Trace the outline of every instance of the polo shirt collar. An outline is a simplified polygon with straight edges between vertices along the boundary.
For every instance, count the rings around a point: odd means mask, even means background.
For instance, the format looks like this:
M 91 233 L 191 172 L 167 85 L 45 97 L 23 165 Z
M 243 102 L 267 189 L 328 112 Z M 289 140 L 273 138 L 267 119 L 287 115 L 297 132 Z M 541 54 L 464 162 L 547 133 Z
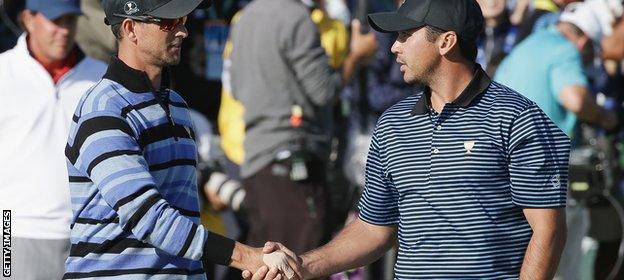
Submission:
M 111 80 L 120 84 L 130 91 L 135 93 L 156 92 L 157 90 L 153 86 L 147 75 L 144 71 L 137 70 L 127 65 L 116 56 L 112 56 L 106 73 L 103 78 Z M 169 80 L 166 69 L 163 69 L 161 81 L 161 90 L 167 89 Z
M 469 106 L 473 100 L 487 89 L 491 83 L 491 79 L 479 64 L 475 64 L 475 69 L 473 77 L 469 84 L 452 104 L 454 104 L 464 108 Z M 420 99 L 414 106 L 411 113 L 412 116 L 417 115 L 422 115 L 427 113 L 430 106 L 430 100 L 431 88 L 426 87 Z

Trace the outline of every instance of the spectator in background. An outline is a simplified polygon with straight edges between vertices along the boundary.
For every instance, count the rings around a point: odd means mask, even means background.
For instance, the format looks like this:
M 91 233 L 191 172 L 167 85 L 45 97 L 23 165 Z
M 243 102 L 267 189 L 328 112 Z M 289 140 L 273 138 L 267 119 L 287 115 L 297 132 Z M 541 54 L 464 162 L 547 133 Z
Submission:
M 0 103 L 4 107 L 0 112 L 0 183 L 0 208 L 12 211 L 12 240 L 13 278 L 18 279 L 60 279 L 64 271 L 64 262 L 69 252 L 71 212 L 67 169 L 63 153 L 73 114 L 80 97 L 102 77 L 107 67 L 104 63 L 84 55 L 74 42 L 77 18 L 81 13 L 79 2 L 75 0 L 28 0 L 20 17 L 26 32 L 20 36 L 17 45 L 12 49 L 0 55 Z
M 478 50 L 477 61 L 491 77 L 496 71 L 496 69 L 502 60 L 511 50 L 515 43 L 517 32 L 517 28 L 511 24 L 509 17 L 509 13 L 506 7 L 506 0 L 477 0 L 480 6 L 485 20 L 485 27 L 483 32 L 477 41 L 477 46 Z
M 231 36 L 233 45 L 230 73 L 233 97 L 241 102 L 244 108 L 245 134 L 244 150 L 245 159 L 241 167 L 241 174 L 247 193 L 247 203 L 250 225 L 248 243 L 262 246 L 267 239 L 280 240 L 299 252 L 319 246 L 326 236 L 326 173 L 332 117 L 332 104 L 343 81 L 350 77 L 356 63 L 363 58 L 372 55 L 375 48 L 374 37 L 360 35 L 357 28 L 352 36 L 351 52 L 344 61 L 342 77 L 332 69 L 320 42 L 319 31 L 311 19 L 309 7 L 298 0 L 257 0 L 247 5 L 238 23 L 233 27 Z
M 607 27 L 612 27 L 612 32 L 607 36 L 605 36 L 601 42 L 601 54 L 603 59 L 619 61 L 624 60 L 624 18 L 621 17 L 623 12 L 621 4 L 619 5 L 612 3 L 615 1 L 608 1 L 610 9 L 605 10 L 602 15 L 608 19 L 605 23 Z
M 624 122 L 624 79 L 622 69 L 622 60 L 624 60 L 624 20 L 622 16 L 622 7 L 620 1 L 600 1 L 592 0 L 594 6 L 603 2 L 600 17 L 604 18 L 604 28 L 608 31 L 612 29 L 611 34 L 606 33 L 601 43 L 601 55 L 607 76 L 607 84 L 599 90 L 607 97 L 604 106 L 612 108 L 618 115 L 619 123 Z M 619 247 L 622 236 L 622 226 L 618 218 L 618 214 L 613 205 L 601 203 L 589 209 L 590 224 L 588 236 L 596 242 L 597 247 L 595 253 L 596 257 L 593 272 L 594 279 L 608 279 L 608 275 L 612 273 L 619 257 Z M 614 149 L 604 151 L 608 158 L 620 158 L 615 168 L 615 174 L 623 174 L 624 164 L 623 148 L 624 130 L 620 124 L 617 134 L 606 135 L 604 143 L 613 143 Z M 614 187 L 610 190 L 613 196 L 617 198 L 621 206 L 624 181 L 622 175 L 616 175 L 616 180 L 612 182 Z M 620 266 L 617 272 L 612 279 L 624 279 L 624 269 Z
M 110 31 L 110 29 L 104 22 L 105 16 L 101 6 L 101 0 L 80 0 L 82 9 L 85 16 L 78 19 L 76 41 L 81 48 L 88 55 L 102 61 L 109 62 L 110 56 L 116 52 L 117 44 L 115 37 Z
M 580 1 L 578 0 L 534 0 L 534 9 L 527 18 L 523 20 L 521 25 L 520 25 L 517 39 L 517 43 L 521 42 L 533 32 L 549 26 L 557 22 L 561 10 L 565 8 L 569 3 Z
M 364 187 L 364 175 L 365 163 L 370 143 L 372 132 L 378 119 L 384 111 L 399 101 L 421 90 L 420 85 L 411 85 L 404 82 L 400 66 L 395 60 L 396 56 L 391 52 L 391 48 L 397 37 L 397 33 L 384 33 L 372 30 L 378 45 L 375 55 L 367 66 L 363 69 L 365 76 L 358 76 L 343 90 L 342 95 L 350 104 L 350 108 L 346 141 L 346 151 L 344 165 L 345 176 L 350 182 L 360 188 Z M 389 1 L 369 1 L 369 12 L 386 12 L 395 11 L 403 1 L 400 0 L 393 0 Z M 389 6 L 385 4 L 391 2 Z
M 501 64 L 495 76 L 496 81 L 507 84 L 539 105 L 542 110 L 569 136 L 573 138 L 573 142 L 579 142 L 575 138 L 578 120 L 599 126 L 608 130 L 615 129 L 617 122 L 616 116 L 598 105 L 590 90 L 590 85 L 583 67 L 593 62 L 594 47 L 599 44 L 605 32 L 601 21 L 608 19 L 599 15 L 590 2 L 570 4 L 562 14 L 560 20 L 556 25 L 530 35 L 523 43 L 517 46 Z M 581 242 L 587 231 L 587 214 L 585 208 L 573 199 L 569 199 L 567 208 L 568 240 L 557 275 L 563 279 L 575 279 L 578 275 L 581 252 Z
M 537 103 L 549 116 L 568 136 L 572 137 L 577 123 L 577 119 L 608 129 L 613 129 L 616 124 L 615 115 L 597 105 L 589 89 L 588 81 L 584 69 L 584 65 L 593 62 L 594 46 L 600 43 L 604 31 L 601 26 L 600 19 L 591 6 L 587 2 L 572 5 L 568 8 L 557 25 L 529 36 L 523 44 L 519 45 L 504 59 L 495 75 L 495 80 L 508 85 Z

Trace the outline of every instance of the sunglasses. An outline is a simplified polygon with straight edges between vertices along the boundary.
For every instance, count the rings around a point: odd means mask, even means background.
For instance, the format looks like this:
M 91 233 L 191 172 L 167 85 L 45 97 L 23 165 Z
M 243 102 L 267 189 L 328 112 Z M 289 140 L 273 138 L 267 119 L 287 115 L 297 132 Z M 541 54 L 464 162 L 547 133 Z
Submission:
M 180 18 L 172 19 L 168 19 L 158 18 L 147 16 L 143 16 L 139 17 L 132 17 L 132 19 L 142 22 L 158 24 L 161 30 L 164 31 L 171 31 L 177 28 L 177 27 L 185 25 L 185 24 L 187 20 L 187 16 L 182 17 Z

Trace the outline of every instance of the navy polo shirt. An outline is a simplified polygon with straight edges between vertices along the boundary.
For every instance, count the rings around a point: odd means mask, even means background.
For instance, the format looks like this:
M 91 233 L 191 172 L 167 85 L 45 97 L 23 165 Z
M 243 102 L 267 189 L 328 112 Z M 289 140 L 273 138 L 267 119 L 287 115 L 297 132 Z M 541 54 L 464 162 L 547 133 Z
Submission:
M 439 115 L 431 109 L 428 90 L 407 98 L 386 111 L 379 120 L 372 139 L 366 167 L 366 187 L 359 206 L 361 220 L 376 225 L 398 225 L 399 251 L 395 271 L 396 279 L 455 278 L 518 278 L 522 262 L 532 231 L 522 211 L 523 208 L 565 208 L 568 179 L 569 139 L 534 103 L 511 89 L 492 81 L 477 65 L 473 79 L 455 102 L 447 104 Z

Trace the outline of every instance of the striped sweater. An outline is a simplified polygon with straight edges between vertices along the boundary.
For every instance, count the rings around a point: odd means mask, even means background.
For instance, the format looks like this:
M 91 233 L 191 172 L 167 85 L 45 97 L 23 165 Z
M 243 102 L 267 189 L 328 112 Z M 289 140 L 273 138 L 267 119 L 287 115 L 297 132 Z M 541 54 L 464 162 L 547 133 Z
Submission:
M 71 229 L 71 249 L 66 264 L 64 279 L 95 278 L 134 279 L 205 279 L 201 259 L 207 255 L 204 251 L 216 236 L 200 226 L 196 172 L 197 151 L 188 106 L 176 92 L 166 89 L 154 90 L 145 73 L 130 68 L 114 56 L 107 72 L 102 80 L 83 96 L 76 110 L 66 148 L 73 217 Z M 230 256 L 233 243 L 222 247 L 219 253 Z

